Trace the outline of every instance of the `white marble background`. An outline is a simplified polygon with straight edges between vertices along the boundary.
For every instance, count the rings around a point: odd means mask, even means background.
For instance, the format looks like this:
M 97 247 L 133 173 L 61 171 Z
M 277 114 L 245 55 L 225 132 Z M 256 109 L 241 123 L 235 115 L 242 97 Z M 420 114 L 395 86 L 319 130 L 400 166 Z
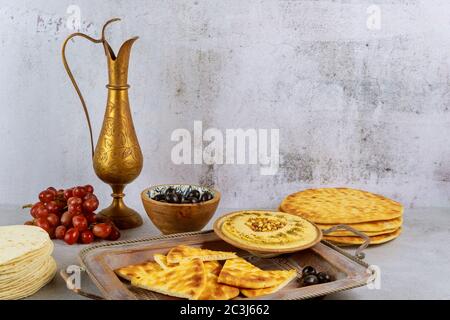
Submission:
M 142 210 L 139 198 L 140 191 L 151 184 L 177 182 L 213 184 L 223 193 L 222 207 L 275 207 L 285 194 L 307 187 L 330 186 L 350 186 L 381 193 L 399 200 L 407 206 L 448 206 L 450 194 L 450 34 L 450 1 L 424 0 L 333 1 L 255 0 L 130 1 L 0 0 L 0 203 L 18 204 L 33 201 L 42 188 L 52 185 L 57 187 L 93 183 L 104 205 L 109 197 L 109 188 L 97 179 L 92 168 L 87 128 L 80 104 L 62 66 L 60 50 L 64 38 L 72 31 L 65 25 L 72 14 L 66 11 L 71 4 L 81 9 L 80 30 L 98 37 L 102 23 L 112 17 L 122 17 L 123 21 L 111 27 L 108 35 L 115 49 L 123 40 L 135 35 L 141 36 L 133 49 L 130 70 L 130 98 L 136 129 L 145 158 L 143 173 L 127 190 L 127 202 Z M 177 128 L 193 129 L 193 120 L 202 120 L 204 127 L 229 128 L 280 128 L 280 170 L 276 176 L 261 176 L 256 165 L 174 165 L 170 159 L 172 131 Z M 106 97 L 106 66 L 102 48 L 80 39 L 70 45 L 68 57 L 90 108 L 96 137 L 100 128 Z M 372 15 L 366 10 L 374 3 L 380 10 L 379 29 L 368 21 Z

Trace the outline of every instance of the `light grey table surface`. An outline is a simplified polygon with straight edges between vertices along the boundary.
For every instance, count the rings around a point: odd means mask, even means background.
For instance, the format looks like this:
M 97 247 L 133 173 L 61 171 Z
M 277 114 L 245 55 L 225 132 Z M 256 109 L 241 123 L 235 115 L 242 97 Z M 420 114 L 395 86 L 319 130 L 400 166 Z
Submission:
M 401 236 L 395 240 L 385 244 L 371 247 L 365 250 L 367 263 L 378 266 L 381 273 L 380 289 L 371 289 L 363 287 L 327 296 L 327 299 L 450 299 L 450 208 L 417 208 L 405 210 L 403 232 Z M 52 299 L 56 300 L 71 299 L 85 299 L 66 288 L 65 283 L 58 274 L 50 283 L 29 299 Z M 59 240 L 55 240 L 55 249 L 53 255 L 57 262 L 59 268 L 70 265 L 78 264 L 77 254 L 85 245 L 76 245 L 70 246 Z M 2 205 L 0 209 L 0 225 L 6 225 L 21 224 L 30 218 L 27 210 L 22 210 L 20 206 Z M 145 215 L 143 226 L 132 230 L 122 231 L 121 240 L 125 240 L 158 235 L 161 234 Z M 82 283 L 82 289 L 89 292 L 100 294 L 87 275 L 83 276 Z M 230 210 L 220 209 L 216 213 L 216 217 Z M 213 218 L 205 229 L 211 228 Z M 346 250 L 354 253 L 354 248 Z

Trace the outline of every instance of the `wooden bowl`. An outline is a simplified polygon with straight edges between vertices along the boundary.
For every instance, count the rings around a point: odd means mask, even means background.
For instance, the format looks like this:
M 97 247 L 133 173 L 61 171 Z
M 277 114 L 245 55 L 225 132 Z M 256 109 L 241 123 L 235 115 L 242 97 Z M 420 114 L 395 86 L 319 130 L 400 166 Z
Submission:
M 164 234 L 169 234 L 187 232 L 199 231 L 207 224 L 214 214 L 218 206 L 221 195 L 217 190 L 197 185 L 177 184 L 166 184 L 153 186 L 142 191 L 141 197 L 146 213 L 155 226 Z M 150 198 L 156 193 L 165 190 L 170 187 L 179 188 L 186 190 L 189 186 L 202 192 L 207 191 L 214 195 L 211 200 L 194 204 L 177 204 L 157 201 Z
M 303 245 L 289 248 L 275 249 L 262 248 L 257 245 L 246 245 L 242 243 L 235 241 L 222 232 L 222 225 L 225 220 L 228 216 L 237 213 L 235 212 L 231 212 L 222 216 L 215 221 L 213 228 L 217 236 L 226 242 L 238 248 L 245 250 L 254 255 L 263 258 L 272 258 L 278 256 L 282 254 L 291 253 L 307 249 L 315 245 L 322 240 L 322 230 L 309 220 L 302 218 L 306 220 L 314 226 L 316 230 L 316 237 L 308 243 Z M 252 211 L 270 211 L 268 210 L 249 210 Z

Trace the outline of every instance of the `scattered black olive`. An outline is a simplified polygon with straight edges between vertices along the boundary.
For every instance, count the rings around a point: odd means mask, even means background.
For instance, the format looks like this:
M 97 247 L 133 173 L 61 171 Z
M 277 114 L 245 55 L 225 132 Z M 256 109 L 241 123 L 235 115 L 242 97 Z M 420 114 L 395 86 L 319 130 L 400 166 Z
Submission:
M 300 280 L 299 278 L 299 282 L 304 286 L 314 285 L 317 284 L 326 283 L 332 281 L 331 277 L 328 273 L 324 272 L 317 272 L 315 268 L 311 266 L 305 266 L 302 270 L 302 276 Z
M 202 200 L 200 201 L 208 201 L 212 199 L 213 199 L 213 195 L 209 192 L 207 191 L 203 193 L 200 199 Z
M 319 281 L 317 276 L 313 274 L 309 274 L 302 278 L 302 283 L 304 286 L 308 286 L 318 284 L 319 282 Z
M 165 195 L 165 200 L 169 203 L 179 203 L 180 201 L 180 200 L 179 196 L 175 193 L 170 193 Z
M 200 193 L 199 191 L 194 189 L 193 191 L 192 189 L 188 195 L 188 198 L 195 198 L 200 199 Z
M 305 266 L 302 270 L 302 277 L 309 275 L 316 275 L 316 271 L 314 267 L 310 266 Z
M 331 281 L 331 278 L 327 273 L 323 272 L 319 272 L 317 275 L 317 277 L 319 281 L 319 283 L 326 283 Z

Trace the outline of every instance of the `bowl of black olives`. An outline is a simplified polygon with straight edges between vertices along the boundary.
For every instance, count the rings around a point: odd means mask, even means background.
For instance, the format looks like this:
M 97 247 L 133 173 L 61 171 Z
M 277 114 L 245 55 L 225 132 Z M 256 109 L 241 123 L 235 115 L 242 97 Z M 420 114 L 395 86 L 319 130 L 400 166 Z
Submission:
M 214 214 L 220 201 L 220 193 L 216 190 L 203 186 L 183 184 L 168 184 L 164 185 L 158 185 L 145 189 L 141 194 L 142 201 L 147 214 L 155 226 L 164 234 L 199 231 L 207 224 Z

